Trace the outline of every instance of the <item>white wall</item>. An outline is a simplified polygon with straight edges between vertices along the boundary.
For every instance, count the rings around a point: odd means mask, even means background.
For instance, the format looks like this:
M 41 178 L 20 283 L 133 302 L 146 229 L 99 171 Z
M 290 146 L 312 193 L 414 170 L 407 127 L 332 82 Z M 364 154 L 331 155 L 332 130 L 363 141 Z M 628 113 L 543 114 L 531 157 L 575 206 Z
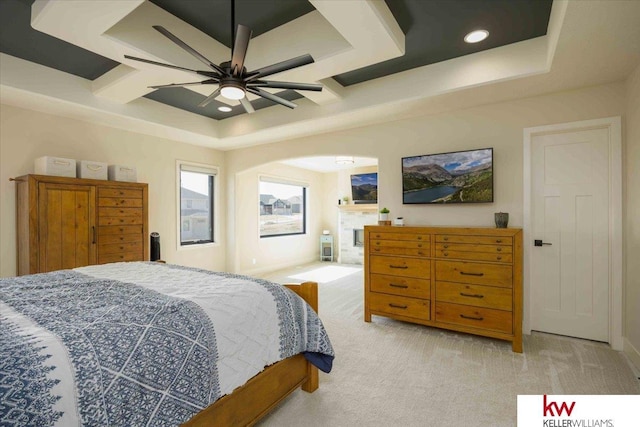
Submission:
M 162 258 L 168 262 L 223 271 L 225 267 L 224 235 L 226 210 L 219 208 L 220 243 L 212 246 L 177 250 L 176 201 L 176 159 L 185 160 L 222 167 L 219 185 L 221 206 L 225 204 L 224 153 L 214 150 L 154 137 L 14 107 L 2 104 L 0 108 L 0 277 L 12 276 L 16 273 L 15 198 L 15 185 L 9 178 L 34 172 L 34 158 L 46 155 L 104 162 L 111 164 L 131 165 L 137 167 L 138 181 L 149 183 L 149 231 L 160 232 Z
M 625 284 L 623 297 L 625 305 L 624 334 L 626 338 L 625 349 L 640 373 L 640 264 L 637 260 L 640 260 L 640 66 L 638 66 L 627 81 L 627 113 L 623 123 L 626 129 L 624 136 L 625 142 L 623 152 L 624 166 L 626 174 L 624 205 L 625 217 L 624 225 L 625 253 Z

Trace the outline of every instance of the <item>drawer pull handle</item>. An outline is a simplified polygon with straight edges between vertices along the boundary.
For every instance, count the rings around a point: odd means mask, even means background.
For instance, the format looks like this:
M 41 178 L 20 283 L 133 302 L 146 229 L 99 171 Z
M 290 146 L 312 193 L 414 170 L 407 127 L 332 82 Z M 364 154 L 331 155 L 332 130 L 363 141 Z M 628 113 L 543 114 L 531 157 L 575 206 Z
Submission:
M 409 307 L 406 305 L 399 305 L 391 303 L 389 303 L 389 306 L 393 308 L 406 309 Z
M 450 239 L 448 237 L 444 237 L 443 239 L 444 241 L 448 241 Z
M 480 277 L 484 275 L 484 273 L 469 273 L 461 271 L 460 272 L 461 275 L 476 276 Z
M 418 251 L 419 256 L 420 255 L 424 255 L 425 254 L 421 251 Z
M 450 245 L 443 245 L 443 248 L 447 249 L 449 246 Z
M 502 251 L 502 248 L 497 248 L 497 251 L 500 252 Z
M 461 314 L 460 313 L 460 317 L 465 319 L 476 320 L 480 321 L 484 320 L 483 317 L 478 317 L 468 316 Z
M 483 298 L 484 296 L 480 294 L 469 294 L 461 292 L 460 293 L 461 296 L 476 298 Z
M 420 245 L 417 245 L 418 248 L 422 248 L 422 244 L 418 244 Z
M 444 256 L 448 256 L 448 252 L 444 252 L 443 254 Z
M 422 236 L 417 236 L 417 240 L 422 240 Z
M 380 250 L 380 248 L 374 248 L 374 251 L 379 252 Z
M 502 240 L 501 239 L 497 239 L 496 242 L 497 243 L 502 243 Z
M 501 256 L 497 256 L 497 260 L 501 260 L 503 258 Z
M 390 268 L 399 269 L 406 269 L 409 267 L 405 265 L 403 266 L 389 265 Z
M 402 288 L 404 289 L 408 288 L 408 285 L 404 285 L 400 284 L 389 283 L 389 286 L 398 288 Z

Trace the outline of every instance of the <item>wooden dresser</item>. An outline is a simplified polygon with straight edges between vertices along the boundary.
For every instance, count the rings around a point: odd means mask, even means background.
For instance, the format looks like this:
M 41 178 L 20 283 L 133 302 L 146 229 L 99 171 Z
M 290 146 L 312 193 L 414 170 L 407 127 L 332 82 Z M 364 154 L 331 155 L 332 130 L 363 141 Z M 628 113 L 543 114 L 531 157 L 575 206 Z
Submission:
M 420 324 L 511 341 L 513 352 L 522 352 L 522 230 L 513 228 L 405 227 L 383 226 L 365 226 L 365 321 L 370 323 L 372 314 Z
M 17 178 L 17 275 L 23 275 L 119 261 L 137 261 L 149 259 L 148 228 L 148 184 L 37 175 L 27 175 Z

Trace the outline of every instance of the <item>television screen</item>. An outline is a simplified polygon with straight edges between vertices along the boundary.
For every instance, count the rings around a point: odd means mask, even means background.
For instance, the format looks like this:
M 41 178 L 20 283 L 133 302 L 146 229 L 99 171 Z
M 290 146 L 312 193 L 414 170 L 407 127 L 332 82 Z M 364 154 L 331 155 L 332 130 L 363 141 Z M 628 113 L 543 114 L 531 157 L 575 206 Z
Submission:
M 366 173 L 364 174 L 355 174 L 351 176 L 352 199 L 355 204 L 377 204 L 377 173 Z
M 493 148 L 415 156 L 402 158 L 403 204 L 435 204 L 464 203 L 478 203 L 493 202 Z

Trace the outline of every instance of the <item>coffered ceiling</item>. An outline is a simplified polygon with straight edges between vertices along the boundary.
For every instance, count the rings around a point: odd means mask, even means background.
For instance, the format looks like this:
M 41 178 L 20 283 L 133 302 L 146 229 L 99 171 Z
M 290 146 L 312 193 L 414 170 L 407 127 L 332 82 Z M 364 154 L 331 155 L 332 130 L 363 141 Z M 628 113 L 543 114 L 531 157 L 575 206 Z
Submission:
M 323 92 L 271 91 L 298 104 L 294 111 L 250 94 L 248 98 L 257 112 L 247 115 L 239 104 L 221 96 L 204 108 L 197 105 L 217 88 L 213 85 L 151 90 L 148 86 L 199 80 L 190 73 L 124 59 L 124 54 L 193 69 L 202 69 L 202 63 L 151 27 L 161 25 L 218 65 L 231 58 L 231 2 L 227 0 L 0 0 L 0 97 L 3 102 L 225 150 L 420 114 L 424 107 L 437 104 L 444 94 L 469 95 L 476 88 L 494 85 L 497 94 L 477 98 L 483 102 L 571 87 L 581 83 L 594 84 L 624 77 L 640 60 L 640 33 L 633 17 L 640 19 L 640 2 L 577 2 L 533 0 L 235 0 L 235 23 L 249 26 L 253 32 L 245 62 L 248 71 L 308 53 L 314 57 L 315 63 L 273 75 L 272 80 L 323 84 Z M 585 50 L 593 57 L 609 59 L 607 72 L 584 70 L 579 78 L 569 79 L 569 74 L 588 59 Z M 467 32 L 480 28 L 488 30 L 489 39 L 470 45 L 462 40 Z M 588 42 L 597 28 L 606 29 L 607 41 Z M 221 106 L 231 107 L 230 113 L 219 112 Z

